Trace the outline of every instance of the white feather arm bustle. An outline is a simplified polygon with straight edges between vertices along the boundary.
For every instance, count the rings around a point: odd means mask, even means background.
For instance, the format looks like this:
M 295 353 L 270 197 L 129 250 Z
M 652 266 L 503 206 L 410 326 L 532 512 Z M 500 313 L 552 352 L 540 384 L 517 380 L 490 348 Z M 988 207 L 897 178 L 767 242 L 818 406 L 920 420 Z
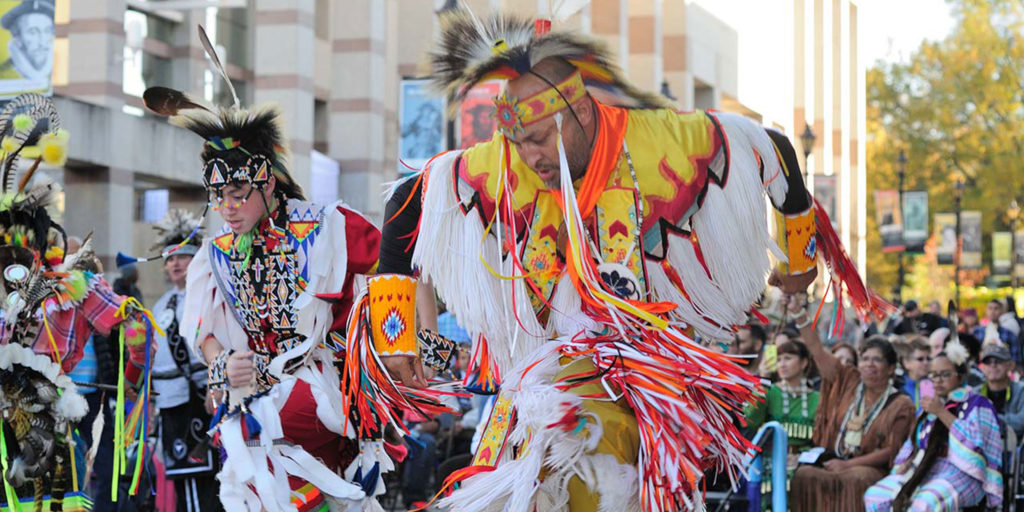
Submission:
M 675 314 L 708 338 L 721 339 L 731 336 L 729 326 L 745 322 L 745 314 L 763 291 L 771 265 L 770 253 L 783 262 L 785 258 L 770 233 L 764 193 L 785 196 L 784 179 L 770 179 L 781 171 L 781 166 L 771 141 L 764 129 L 747 118 L 732 114 L 716 113 L 712 115 L 720 122 L 725 133 L 730 159 L 724 186 L 710 183 L 703 206 L 690 218 L 690 226 L 699 241 L 704 264 L 703 266 L 691 241 L 681 236 L 669 235 L 667 252 L 670 265 L 678 274 L 689 300 L 671 283 L 663 269 L 652 268 L 652 285 L 658 297 L 681 305 Z

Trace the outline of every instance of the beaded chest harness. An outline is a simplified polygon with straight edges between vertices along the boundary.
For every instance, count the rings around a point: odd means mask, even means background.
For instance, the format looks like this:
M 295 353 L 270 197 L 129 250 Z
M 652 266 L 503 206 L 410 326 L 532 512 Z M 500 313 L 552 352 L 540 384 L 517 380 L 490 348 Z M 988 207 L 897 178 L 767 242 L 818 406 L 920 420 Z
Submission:
M 246 255 L 235 249 L 233 233 L 227 232 L 213 240 L 213 269 L 220 289 L 225 295 L 237 320 L 249 336 L 249 345 L 253 352 L 256 371 L 256 392 L 264 391 L 278 381 L 269 372 L 269 364 L 274 357 L 291 349 L 305 341 L 305 336 L 296 332 L 298 312 L 294 307 L 295 302 L 306 287 L 309 271 L 307 256 L 319 232 L 323 210 L 309 203 L 294 201 L 289 204 L 289 221 L 283 230 L 263 229 L 253 238 L 250 251 Z M 285 371 L 296 368 L 305 362 L 305 357 L 286 364 Z

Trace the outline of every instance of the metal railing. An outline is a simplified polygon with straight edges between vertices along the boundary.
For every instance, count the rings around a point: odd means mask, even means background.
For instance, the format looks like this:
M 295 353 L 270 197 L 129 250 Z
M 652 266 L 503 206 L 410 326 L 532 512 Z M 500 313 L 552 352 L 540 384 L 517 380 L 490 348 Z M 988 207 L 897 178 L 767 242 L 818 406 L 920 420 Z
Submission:
M 758 449 L 748 452 L 747 475 L 747 494 L 750 512 L 759 512 L 761 508 L 761 485 L 763 469 L 763 449 L 769 438 L 772 442 L 771 459 L 771 502 L 773 511 L 787 511 L 787 470 L 788 436 L 780 422 L 772 421 L 763 425 L 751 441 Z

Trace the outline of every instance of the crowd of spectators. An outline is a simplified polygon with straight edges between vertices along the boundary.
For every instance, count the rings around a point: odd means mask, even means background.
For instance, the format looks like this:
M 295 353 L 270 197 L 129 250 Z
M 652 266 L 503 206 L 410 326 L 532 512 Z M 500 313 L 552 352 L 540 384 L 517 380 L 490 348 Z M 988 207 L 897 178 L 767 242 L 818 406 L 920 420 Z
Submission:
M 777 421 L 788 434 L 787 488 L 790 511 L 813 511 L 1000 509 L 1015 497 L 1008 496 L 1015 470 L 1005 463 L 1024 437 L 1024 360 L 1022 323 L 1012 298 L 989 301 L 980 320 L 976 309 L 965 309 L 949 317 L 935 300 L 924 311 L 914 299 L 899 305 L 898 312 L 882 322 L 850 322 L 852 311 L 840 330 L 824 319 L 813 320 L 821 308 L 804 296 L 768 295 L 761 312 L 738 331 L 728 351 L 743 358 L 765 385 L 764 401 L 747 408 L 745 420 L 751 438 L 766 421 Z M 769 508 L 771 464 L 765 462 L 761 491 L 763 507 Z M 768 444 L 763 461 L 770 461 Z
M 765 391 L 762 401 L 748 406 L 741 421 L 751 439 L 767 422 L 777 422 L 787 433 L 785 473 L 788 493 L 789 508 L 794 511 L 929 510 L 976 507 L 997 509 L 1014 498 L 1008 494 L 1012 469 L 1003 462 L 1024 438 L 1024 330 L 1012 299 L 989 301 L 981 319 L 975 309 L 966 309 L 950 318 L 934 300 L 924 309 L 913 299 L 901 304 L 897 313 L 882 322 L 859 322 L 852 312 L 842 315 L 827 305 L 823 308 L 805 295 L 769 294 L 758 314 L 737 330 L 732 344 L 714 345 L 740 357 L 751 372 L 761 376 Z M 469 465 L 476 436 L 489 414 L 492 396 L 473 396 L 453 405 L 463 417 L 407 418 L 409 450 L 397 483 L 403 506 L 414 508 L 425 504 L 453 470 Z M 450 313 L 438 316 L 438 332 L 460 344 L 460 356 L 450 372 L 433 378 L 462 381 L 470 354 L 470 338 Z M 109 364 L 105 340 L 97 340 L 76 378 L 104 383 Z M 87 460 L 93 479 L 109 474 L 109 454 L 102 448 L 95 461 Z M 122 269 L 117 285 L 127 294 L 137 293 L 133 269 Z M 763 507 L 770 508 L 770 472 L 767 455 L 760 488 Z M 110 488 L 108 480 L 85 482 L 85 488 Z M 83 447 L 91 445 L 92 430 L 80 429 Z M 104 394 L 95 392 L 86 398 L 97 403 Z

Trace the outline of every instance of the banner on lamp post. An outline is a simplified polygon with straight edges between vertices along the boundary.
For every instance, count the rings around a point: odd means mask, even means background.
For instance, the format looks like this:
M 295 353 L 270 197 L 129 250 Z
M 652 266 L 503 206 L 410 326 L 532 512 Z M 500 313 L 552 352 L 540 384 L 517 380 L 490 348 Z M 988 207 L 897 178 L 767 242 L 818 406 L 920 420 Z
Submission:
M 38 93 L 50 96 L 53 90 L 52 78 L 54 65 L 56 35 L 55 28 L 55 0 L 29 0 L 13 1 L 8 0 L 0 2 L 0 102 L 6 101 L 24 93 Z
M 996 232 L 992 234 L 992 272 L 994 276 L 1009 277 L 1012 267 L 1012 258 L 1014 253 L 1012 245 L 1013 239 L 1011 232 Z
M 925 243 L 928 237 L 928 191 L 905 191 L 903 201 L 903 235 L 906 251 L 918 253 L 923 252 Z
M 965 211 L 961 213 L 961 237 L 962 241 L 961 264 L 962 269 L 976 270 L 982 268 L 982 215 L 980 211 Z
M 904 250 L 903 231 L 901 214 L 899 206 L 899 193 L 895 190 L 876 190 L 876 216 L 882 239 L 882 252 L 899 252 Z
M 936 213 L 934 219 L 934 230 L 938 241 L 936 253 L 937 257 L 937 263 L 941 265 L 951 265 L 955 263 L 955 256 L 957 244 L 956 221 L 956 215 L 953 213 Z
M 1024 279 L 1024 230 L 1020 230 L 1015 233 L 1014 240 L 1015 251 L 1014 252 L 1014 270 L 1013 275 L 1018 279 Z

